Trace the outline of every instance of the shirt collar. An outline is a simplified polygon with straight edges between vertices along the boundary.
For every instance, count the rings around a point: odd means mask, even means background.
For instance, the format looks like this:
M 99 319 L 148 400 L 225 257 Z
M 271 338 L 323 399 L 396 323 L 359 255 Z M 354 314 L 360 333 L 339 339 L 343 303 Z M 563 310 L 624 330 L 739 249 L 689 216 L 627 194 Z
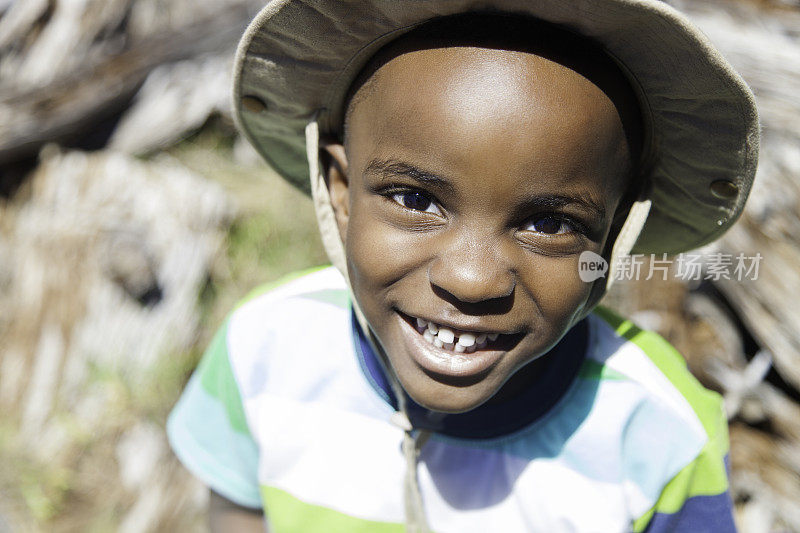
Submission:
M 585 357 L 588 340 L 588 324 L 585 318 L 573 327 L 568 333 L 544 358 L 545 366 L 533 384 L 514 397 L 501 403 L 487 403 L 465 413 L 449 414 L 426 409 L 407 396 L 407 414 L 414 428 L 428 430 L 454 437 L 482 439 L 498 437 L 512 433 L 536 421 L 544 415 L 564 396 L 576 377 Z M 387 377 L 383 364 L 375 353 L 353 313 L 351 320 L 356 351 L 362 372 L 377 393 L 396 410 L 397 400 Z

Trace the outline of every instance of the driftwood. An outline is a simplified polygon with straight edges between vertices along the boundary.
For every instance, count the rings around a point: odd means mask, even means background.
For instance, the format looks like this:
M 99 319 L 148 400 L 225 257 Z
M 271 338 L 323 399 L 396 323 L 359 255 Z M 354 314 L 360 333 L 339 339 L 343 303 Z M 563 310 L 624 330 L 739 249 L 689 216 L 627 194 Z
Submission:
M 136 414 L 129 398 L 147 398 L 158 380 L 179 372 L 197 342 L 200 316 L 198 300 L 233 213 L 225 193 L 175 161 L 161 156 L 145 163 L 120 153 L 65 152 L 47 146 L 38 167 L 11 203 L 0 203 L 0 403 L 3 424 L 15 424 L 16 433 L 0 447 L 0 530 L 33 530 L 36 524 L 58 531 L 82 530 L 98 522 L 98 509 L 120 507 L 120 516 L 100 528 L 134 532 L 158 529 L 195 530 L 202 525 L 205 491 L 171 456 L 163 432 L 163 415 Z M 93 144 L 100 146 L 107 137 L 118 151 L 141 152 L 175 141 L 201 126 L 214 113 L 227 114 L 230 62 L 237 39 L 261 2 L 235 0 L 18 0 L 0 2 L 0 181 L 6 181 L 5 165 L 36 155 L 46 143 L 81 145 L 80 138 L 106 128 Z M 85 502 L 84 510 L 60 507 L 66 497 Z M 33 467 L 39 478 L 25 482 L 13 476 Z M 56 472 L 66 473 L 69 487 L 47 480 Z M 182 384 L 173 383 L 170 403 Z M 132 391 L 145 391 L 124 399 L 128 387 Z M 93 451 L 84 452 L 88 434 Z
M 0 86 L 0 165 L 33 155 L 47 142 L 69 143 L 78 134 L 85 133 L 99 122 L 118 113 L 125 107 L 153 69 L 160 65 L 211 52 L 230 51 L 249 20 L 252 10 L 243 2 L 226 5 L 221 4 L 219 9 L 204 18 L 179 27 L 167 28 L 163 32 L 134 39 L 129 43 L 115 42 L 113 33 L 107 39 L 107 46 L 85 61 L 51 79 L 43 76 L 38 70 L 17 82 L 12 83 L 8 65 Z M 15 28 L 24 27 L 21 23 L 4 32 L 0 31 L 0 52 L 3 45 L 12 46 L 7 41 L 20 32 Z M 17 1 L 13 7 L 36 4 Z M 59 65 L 51 65 L 54 70 Z M 117 1 L 108 4 L 121 4 Z
M 54 469 L 68 469 L 74 494 L 93 494 L 102 486 L 106 503 L 125 502 L 130 507 L 117 525 L 124 531 L 147 531 L 173 520 L 176 530 L 184 530 L 198 514 L 197 485 L 170 455 L 162 428 L 146 417 L 137 418 L 130 409 L 113 408 L 130 402 L 124 396 L 145 398 L 140 391 L 157 386 L 158 369 L 181 364 L 175 357 L 194 348 L 200 323 L 198 297 L 221 246 L 233 213 L 226 193 L 167 156 L 145 162 L 120 153 L 63 152 L 49 146 L 29 185 L 29 197 L 0 211 L 0 256 L 15 260 L 0 262 L 0 325 L 0 412 L 19 414 L 16 447 Z M 120 439 L 114 455 L 105 461 L 116 468 L 103 474 L 80 468 L 83 433 L 98 445 Z M 93 517 L 85 516 L 73 530 L 83 530 Z M 95 450 L 95 461 L 102 464 L 102 453 Z

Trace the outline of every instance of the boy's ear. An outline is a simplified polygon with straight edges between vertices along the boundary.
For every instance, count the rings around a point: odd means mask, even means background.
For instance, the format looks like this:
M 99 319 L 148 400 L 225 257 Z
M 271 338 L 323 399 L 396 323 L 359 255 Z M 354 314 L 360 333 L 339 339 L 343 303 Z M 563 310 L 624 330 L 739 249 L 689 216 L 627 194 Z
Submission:
M 343 241 L 346 235 L 349 218 L 349 188 L 348 165 L 344 146 L 337 141 L 328 141 L 320 138 L 320 158 L 324 174 L 340 235 Z

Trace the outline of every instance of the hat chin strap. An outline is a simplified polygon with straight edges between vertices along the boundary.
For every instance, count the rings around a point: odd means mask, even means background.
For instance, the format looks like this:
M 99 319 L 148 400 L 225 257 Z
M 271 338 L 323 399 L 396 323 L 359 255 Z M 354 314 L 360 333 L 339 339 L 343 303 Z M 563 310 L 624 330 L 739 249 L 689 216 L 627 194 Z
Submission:
M 616 277 L 619 262 L 621 258 L 629 255 L 642 230 L 647 219 L 651 208 L 651 199 L 636 200 L 632 205 L 629 211 L 625 221 L 613 245 L 611 255 L 609 259 L 610 263 L 605 287 L 605 291 L 609 291 Z
M 404 501 L 407 531 L 411 533 L 427 533 L 429 529 L 422 501 L 417 474 L 417 462 L 421 448 L 431 433 L 425 430 L 414 431 L 407 413 L 405 393 L 384 351 L 375 338 L 353 293 L 348 274 L 346 256 L 330 199 L 329 191 L 319 164 L 319 127 L 315 115 L 305 128 L 306 146 L 310 175 L 312 197 L 324 248 L 333 265 L 340 271 L 346 281 L 350 293 L 353 310 L 360 326 L 381 363 L 390 383 L 398 404 L 398 410 L 390 421 L 404 432 L 402 448 L 406 463 L 406 471 L 404 481 Z
M 635 244 L 647 220 L 651 206 L 651 200 L 647 199 L 636 200 L 632 205 L 612 247 L 609 259 L 609 266 L 606 278 L 600 278 L 593 282 L 590 289 L 590 298 L 593 304 L 582 309 L 573 318 L 573 325 L 590 314 L 594 307 L 611 288 L 616 278 L 621 258 L 629 255 L 632 248 Z M 598 294 L 594 294 L 599 286 L 603 290 Z

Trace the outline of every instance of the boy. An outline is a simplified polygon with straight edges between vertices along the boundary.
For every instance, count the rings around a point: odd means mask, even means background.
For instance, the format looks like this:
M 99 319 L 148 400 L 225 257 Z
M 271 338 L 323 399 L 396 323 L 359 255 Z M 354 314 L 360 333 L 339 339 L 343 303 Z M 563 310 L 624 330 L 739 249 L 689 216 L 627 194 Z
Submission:
M 656 0 L 596 0 L 589 2 L 333 2 L 291 0 L 270 3 L 254 21 L 240 46 L 235 94 L 240 128 L 280 173 L 298 185 L 308 172 L 326 248 L 335 266 L 304 275 L 252 299 L 235 311 L 217 336 L 170 419 L 168 431 L 177 456 L 212 489 L 212 526 L 222 531 L 261 526 L 262 508 L 273 531 L 733 531 L 725 465 L 728 437 L 719 398 L 698 385 L 666 342 L 594 307 L 609 284 L 604 277 L 588 284 L 579 278 L 579 257 L 590 252 L 611 262 L 630 251 L 674 252 L 699 246 L 719 236 L 740 214 L 754 174 L 758 131 L 752 97 L 740 79 L 682 16 Z

